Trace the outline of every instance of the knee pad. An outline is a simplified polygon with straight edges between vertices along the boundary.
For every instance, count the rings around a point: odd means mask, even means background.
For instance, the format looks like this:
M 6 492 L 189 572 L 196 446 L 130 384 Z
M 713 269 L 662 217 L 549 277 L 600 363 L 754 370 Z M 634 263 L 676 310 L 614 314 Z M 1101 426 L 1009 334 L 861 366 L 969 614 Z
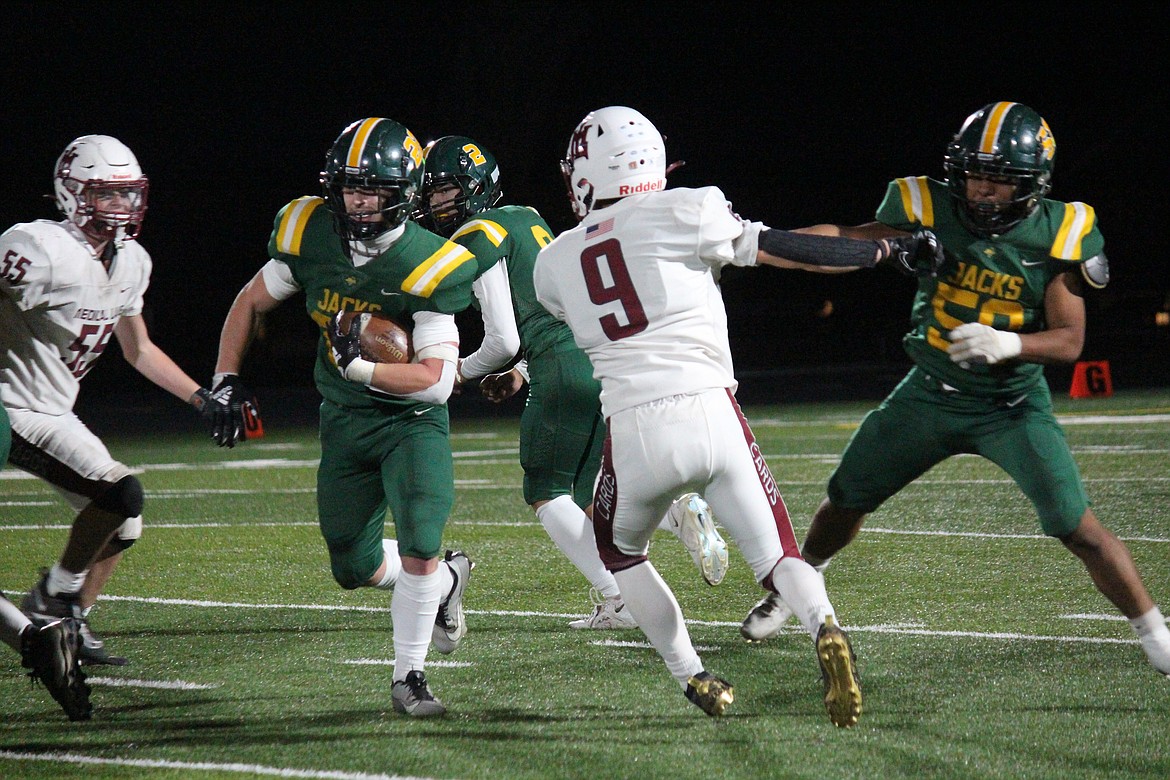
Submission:
M 125 518 L 135 518 L 142 514 L 144 503 L 144 490 L 139 480 L 132 475 L 126 475 L 90 503 L 94 507 Z
M 138 515 L 127 519 L 117 530 L 108 544 L 120 551 L 124 551 L 134 544 L 141 536 L 143 527 L 142 515 Z

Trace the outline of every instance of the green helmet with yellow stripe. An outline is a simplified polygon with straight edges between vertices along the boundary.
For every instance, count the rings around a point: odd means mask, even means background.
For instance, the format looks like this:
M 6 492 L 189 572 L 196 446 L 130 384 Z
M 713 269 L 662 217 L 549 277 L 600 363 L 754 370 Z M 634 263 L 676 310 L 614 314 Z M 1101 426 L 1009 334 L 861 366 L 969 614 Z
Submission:
M 445 136 L 432 143 L 426 151 L 423 173 L 423 188 L 417 218 L 424 227 L 443 236 L 450 237 L 461 224 L 471 216 L 496 205 L 502 198 L 499 169 L 494 155 L 483 146 L 464 136 Z
M 1054 139 L 1047 123 L 1036 111 L 1020 103 L 1002 101 L 988 104 L 968 117 L 947 148 L 944 163 L 950 192 L 959 204 L 959 215 L 968 229 L 980 236 L 1001 235 L 1032 214 L 1050 188 L 1056 147 Z M 968 199 L 967 182 L 971 176 L 985 177 L 994 181 L 1013 184 L 1015 189 L 1010 201 L 979 202 Z
M 379 117 L 369 117 L 354 122 L 344 129 L 328 151 L 320 179 L 326 203 L 334 218 L 335 229 L 342 238 L 349 240 L 368 240 L 399 226 L 409 219 L 415 206 L 421 185 L 423 148 L 411 131 L 396 121 Z M 378 210 L 358 213 L 348 213 L 343 196 L 347 192 L 359 191 L 378 195 Z

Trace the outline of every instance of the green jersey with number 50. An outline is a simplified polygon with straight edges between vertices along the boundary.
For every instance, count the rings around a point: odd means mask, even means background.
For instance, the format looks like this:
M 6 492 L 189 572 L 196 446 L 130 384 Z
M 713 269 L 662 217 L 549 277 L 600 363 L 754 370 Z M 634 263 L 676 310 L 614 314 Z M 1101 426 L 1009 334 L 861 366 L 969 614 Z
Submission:
M 553 239 L 551 230 L 539 213 L 530 207 L 507 205 L 482 211 L 459 228 L 452 236 L 452 240 L 466 247 L 476 256 L 481 274 L 501 260 L 505 262 L 523 357 L 530 361 L 563 343 L 572 343 L 572 334 L 566 325 L 552 316 L 537 300 L 533 280 L 533 272 L 538 252 Z
M 1045 329 L 1044 295 L 1051 279 L 1101 253 L 1104 243 L 1093 208 L 1083 203 L 1043 199 L 1031 215 L 1002 235 L 982 239 L 965 229 L 957 214 L 955 201 L 945 183 L 924 176 L 896 179 L 890 183 L 875 218 L 890 227 L 910 231 L 925 227 L 938 235 L 948 259 L 937 278 L 920 278 L 911 314 L 912 329 L 904 338 L 904 348 L 917 365 L 933 377 L 965 393 L 998 397 L 1016 397 L 1044 379 L 1041 364 L 1012 361 L 995 365 L 973 364 L 965 367 L 952 361 L 947 353 L 949 331 L 962 324 L 976 321 L 1000 330 L 1028 333 Z

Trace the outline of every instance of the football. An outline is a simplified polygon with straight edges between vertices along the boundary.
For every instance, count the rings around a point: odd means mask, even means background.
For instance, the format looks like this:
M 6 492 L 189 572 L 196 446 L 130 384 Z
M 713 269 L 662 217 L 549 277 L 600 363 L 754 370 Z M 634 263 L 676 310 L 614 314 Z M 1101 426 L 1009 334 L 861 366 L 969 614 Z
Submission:
M 414 356 L 412 341 L 408 331 L 387 315 L 377 312 L 347 312 L 342 313 L 338 320 L 343 332 L 350 327 L 355 316 L 360 319 L 360 331 L 359 340 L 361 357 L 372 362 L 398 364 L 410 362 Z

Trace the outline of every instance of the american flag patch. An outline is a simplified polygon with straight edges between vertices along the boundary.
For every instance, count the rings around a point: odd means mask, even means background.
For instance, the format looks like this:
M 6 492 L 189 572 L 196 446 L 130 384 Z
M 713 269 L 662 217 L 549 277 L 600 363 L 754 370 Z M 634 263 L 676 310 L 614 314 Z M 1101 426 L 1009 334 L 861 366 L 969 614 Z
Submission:
M 587 227 L 585 233 L 587 239 L 596 237 L 612 231 L 614 224 L 614 218 L 611 217 L 599 223 Z

